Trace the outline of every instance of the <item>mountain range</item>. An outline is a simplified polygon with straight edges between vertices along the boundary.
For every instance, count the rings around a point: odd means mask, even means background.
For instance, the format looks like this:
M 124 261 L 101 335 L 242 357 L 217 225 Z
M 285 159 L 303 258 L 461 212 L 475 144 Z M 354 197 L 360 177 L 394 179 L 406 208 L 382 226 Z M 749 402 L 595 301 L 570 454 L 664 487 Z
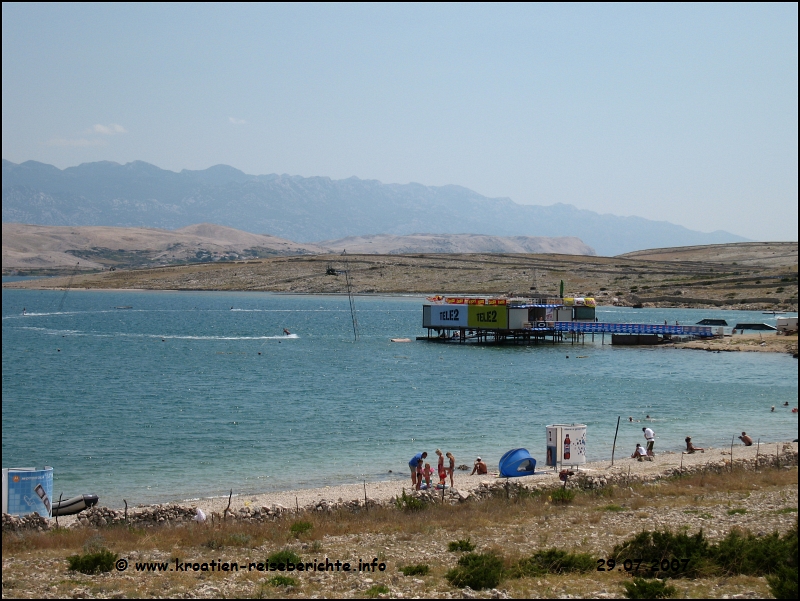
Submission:
M 603 255 L 614 255 L 646 248 L 737 242 L 747 239 L 724 231 L 705 233 L 666 222 L 596 213 L 565 204 L 546 206 L 518 204 L 507 198 L 490 198 L 458 185 L 430 186 L 419 184 L 386 184 L 373 180 L 277 175 L 248 175 L 230 166 L 218 165 L 204 170 L 172 172 L 141 161 L 122 164 L 107 161 L 84 164 L 60 170 L 54 166 L 32 161 L 16 164 L 2 160 L 2 222 L 47 225 L 142 227 L 173 230 L 204 222 L 305 243 L 378 234 L 397 236 L 426 232 L 434 234 L 480 234 L 492 236 L 577 237 Z

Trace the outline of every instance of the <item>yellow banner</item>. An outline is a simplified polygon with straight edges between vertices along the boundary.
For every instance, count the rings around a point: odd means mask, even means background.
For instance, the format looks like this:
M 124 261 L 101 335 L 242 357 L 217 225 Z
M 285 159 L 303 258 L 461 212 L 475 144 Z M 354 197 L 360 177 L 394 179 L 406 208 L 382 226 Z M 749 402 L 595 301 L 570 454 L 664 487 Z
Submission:
M 582 298 L 584 297 L 566 297 L 562 300 L 565 306 L 576 306 L 595 307 L 596 303 L 595 299 L 590 297 Z
M 499 298 L 476 298 L 454 297 L 448 297 L 444 298 L 439 296 L 440 297 L 430 297 L 427 299 L 432 301 L 435 299 L 439 301 L 443 299 L 446 304 L 456 304 L 479 305 L 507 305 L 507 299 Z
M 493 306 L 487 305 L 483 306 L 475 305 L 468 306 L 468 327 L 475 328 L 498 329 L 507 329 L 508 325 L 508 309 L 504 306 Z

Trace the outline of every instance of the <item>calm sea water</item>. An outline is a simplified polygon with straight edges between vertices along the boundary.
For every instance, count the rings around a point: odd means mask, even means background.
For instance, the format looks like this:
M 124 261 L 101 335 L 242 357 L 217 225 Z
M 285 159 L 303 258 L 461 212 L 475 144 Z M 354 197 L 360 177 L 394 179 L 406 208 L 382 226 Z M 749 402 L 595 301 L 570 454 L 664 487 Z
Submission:
M 55 469 L 54 494 L 97 493 L 104 504 L 140 503 L 239 493 L 405 477 L 407 460 L 419 450 L 450 449 L 460 463 L 471 464 L 477 454 L 495 464 L 504 451 L 522 445 L 542 462 L 546 424 L 580 422 L 588 425 L 587 454 L 590 460 L 610 457 L 617 416 L 652 417 L 658 450 L 679 449 L 690 434 L 698 445 L 726 445 L 743 430 L 765 442 L 796 438 L 798 418 L 781 404 L 797 405 L 798 362 L 786 354 L 712 353 L 664 348 L 627 348 L 596 344 L 507 347 L 391 343 L 389 338 L 421 336 L 421 297 L 360 297 L 356 299 L 361 338 L 354 344 L 348 298 L 241 293 L 69 291 L 59 313 L 62 292 L 3 290 L 2 411 L 3 467 L 52 465 Z M 772 315 L 714 310 L 635 310 L 609 307 L 597 311 L 601 321 L 692 324 L 704 317 L 775 323 Z M 622 421 L 616 455 L 627 456 L 642 438 L 641 424 Z

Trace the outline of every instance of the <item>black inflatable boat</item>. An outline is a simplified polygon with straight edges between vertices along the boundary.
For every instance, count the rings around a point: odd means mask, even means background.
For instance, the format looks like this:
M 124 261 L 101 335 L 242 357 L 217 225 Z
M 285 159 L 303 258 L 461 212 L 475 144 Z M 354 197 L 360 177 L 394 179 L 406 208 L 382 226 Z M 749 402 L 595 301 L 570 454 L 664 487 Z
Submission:
M 97 504 L 99 499 L 97 495 L 86 494 L 77 496 L 60 502 L 54 502 L 52 509 L 52 516 L 63 516 L 76 514 Z

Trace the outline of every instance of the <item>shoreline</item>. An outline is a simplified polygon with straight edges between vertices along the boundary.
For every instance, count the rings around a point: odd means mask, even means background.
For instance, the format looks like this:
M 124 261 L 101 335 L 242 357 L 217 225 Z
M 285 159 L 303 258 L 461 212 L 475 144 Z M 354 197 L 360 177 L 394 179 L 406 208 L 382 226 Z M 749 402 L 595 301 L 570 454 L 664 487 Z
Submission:
M 67 291 L 128 292 L 182 292 L 265 293 L 288 296 L 348 296 L 346 292 L 339 291 L 273 290 L 275 289 L 180 287 L 169 288 L 165 287 L 127 287 L 73 286 L 68 288 L 64 286 L 44 286 L 22 285 L 28 282 L 38 281 L 50 277 L 65 277 L 63 276 L 31 276 L 30 280 L 20 280 L 9 282 L 2 282 L 2 288 L 10 290 Z M 772 314 L 767 305 L 757 299 L 747 304 L 737 303 L 719 304 L 719 301 L 713 299 L 708 302 L 684 302 L 677 304 L 673 301 L 647 302 L 641 307 L 637 307 L 637 303 L 630 301 L 604 305 L 598 303 L 597 307 L 609 307 L 659 309 L 686 309 L 734 311 L 741 311 L 745 312 L 756 311 Z M 404 291 L 368 292 L 353 291 L 352 296 L 357 297 L 424 297 L 440 294 L 459 296 L 490 294 L 475 291 L 459 292 Z M 797 313 L 796 306 L 777 313 Z
M 388 504 L 404 492 L 411 493 L 410 477 L 399 480 L 348 484 L 230 496 L 229 516 L 239 516 L 260 510 L 273 516 L 345 506 L 360 507 L 367 505 L 379 505 Z M 731 448 L 719 448 L 707 447 L 704 452 L 689 453 L 668 451 L 657 453 L 652 461 L 636 461 L 623 451 L 615 458 L 613 468 L 610 459 L 588 462 L 575 470 L 575 477 L 602 480 L 624 477 L 652 481 L 668 476 L 681 469 L 689 471 L 705 467 L 720 469 L 730 464 Z M 210 497 L 128 507 L 128 514 L 158 512 L 168 508 L 182 510 L 185 517 L 193 515 L 196 509 L 201 509 L 208 517 L 223 518 L 229 503 L 229 497 Z M 760 463 L 790 454 L 797 458 L 798 442 L 783 441 L 755 444 L 747 448 L 738 441 L 733 447 L 733 463 L 754 462 L 758 455 Z M 486 475 L 471 475 L 457 470 L 454 477 L 455 487 L 447 490 L 448 498 L 463 501 L 497 485 L 505 486 L 506 480 L 491 472 Z M 530 488 L 552 488 L 560 484 L 558 471 L 537 466 L 535 474 L 510 480 L 510 482 Z M 85 513 L 70 516 L 59 516 L 59 525 L 67 528 L 79 525 L 79 517 Z M 98 505 L 89 512 L 121 513 L 120 509 Z M 432 493 L 438 497 L 442 492 L 433 488 Z M 55 526 L 55 517 L 49 522 Z

